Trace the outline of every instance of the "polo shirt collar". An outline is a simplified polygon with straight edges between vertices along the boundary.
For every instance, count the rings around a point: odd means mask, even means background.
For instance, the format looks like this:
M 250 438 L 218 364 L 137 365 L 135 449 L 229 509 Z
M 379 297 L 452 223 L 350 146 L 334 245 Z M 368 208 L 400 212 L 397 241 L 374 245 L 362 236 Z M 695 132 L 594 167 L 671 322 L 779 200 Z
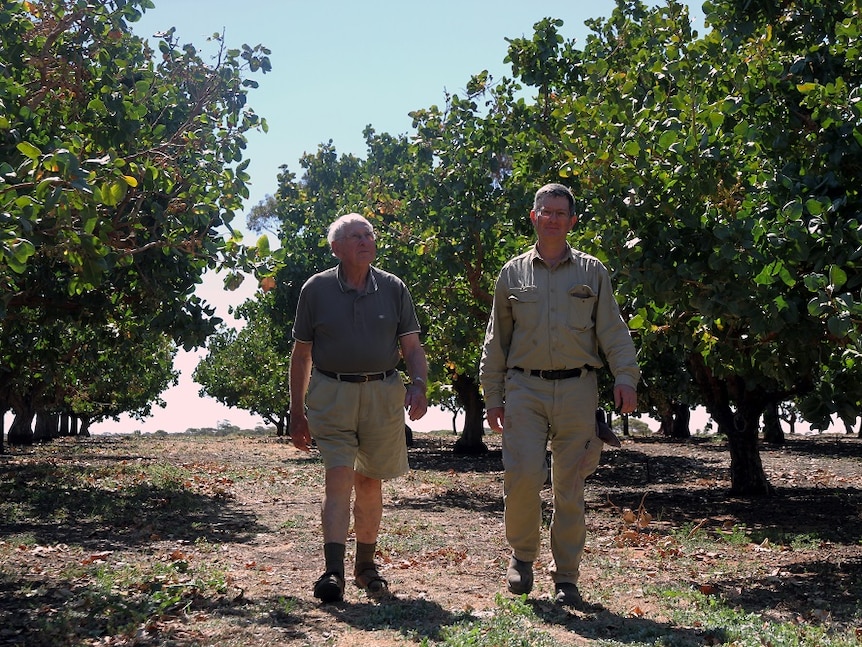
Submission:
M 378 285 L 376 275 L 376 268 L 373 266 L 369 266 L 369 273 L 366 281 L 365 292 L 367 294 L 373 293 L 378 291 Z M 336 269 L 336 274 L 340 288 L 343 293 L 354 290 L 346 284 L 342 277 L 343 268 L 340 262 Z

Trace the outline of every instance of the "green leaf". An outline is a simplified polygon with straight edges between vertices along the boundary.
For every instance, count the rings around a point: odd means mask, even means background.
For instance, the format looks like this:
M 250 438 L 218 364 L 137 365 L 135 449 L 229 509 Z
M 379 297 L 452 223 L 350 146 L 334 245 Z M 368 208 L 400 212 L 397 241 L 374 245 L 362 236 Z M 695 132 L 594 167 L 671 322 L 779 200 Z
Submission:
M 670 130 L 665 130 L 662 134 L 659 139 L 659 144 L 663 149 L 667 150 L 671 148 L 678 140 L 678 132 Z
M 759 285 L 769 285 L 774 283 L 775 267 L 775 263 L 771 263 L 764 267 L 758 275 L 754 278 L 754 282 Z
M 814 298 L 813 298 L 808 302 L 807 307 L 809 314 L 816 317 L 820 317 L 828 311 L 828 303 L 823 302 L 819 296 Z
M 18 144 L 16 148 L 23 154 L 27 157 L 34 160 L 39 158 L 41 154 L 40 149 L 26 141 Z
M 107 113 L 107 109 L 105 103 L 99 98 L 97 97 L 90 100 L 88 104 L 88 109 L 92 110 L 98 114 L 102 115 Z
M 269 256 L 270 252 L 270 246 L 268 237 L 266 235 L 262 235 L 258 240 L 256 246 L 258 252 L 261 257 Z
M 628 325 L 630 329 L 637 330 L 644 328 L 646 323 L 644 317 L 640 314 L 636 314 L 629 320 Z
M 123 181 L 115 180 L 102 185 L 100 193 L 102 203 L 107 206 L 116 206 L 125 198 L 129 185 Z
M 848 335 L 851 329 L 852 323 L 849 318 L 834 316 L 830 316 L 827 321 L 827 326 L 830 333 L 837 338 L 842 339 Z
M 847 273 L 840 267 L 836 265 L 832 265 L 829 269 L 829 278 L 830 284 L 833 290 L 838 290 L 846 284 L 847 280 Z
M 783 264 L 779 271 L 779 276 L 784 284 L 789 287 L 794 287 L 798 281 L 794 278 L 791 274 L 789 270 Z
M 35 254 L 35 246 L 28 240 L 20 239 L 10 246 L 11 254 L 8 261 L 10 268 L 17 273 L 22 274 L 25 270 L 28 259 Z
M 805 202 L 805 207 L 808 212 L 812 215 L 818 216 L 823 213 L 823 205 L 819 200 L 815 199 L 810 199 Z

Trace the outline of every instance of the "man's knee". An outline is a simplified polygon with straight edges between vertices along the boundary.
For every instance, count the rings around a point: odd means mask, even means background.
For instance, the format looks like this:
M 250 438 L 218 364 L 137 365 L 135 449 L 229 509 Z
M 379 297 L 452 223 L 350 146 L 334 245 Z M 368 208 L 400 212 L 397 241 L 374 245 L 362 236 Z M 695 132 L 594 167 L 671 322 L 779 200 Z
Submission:
M 344 495 L 345 493 L 349 496 L 354 483 L 354 473 L 352 468 L 344 466 L 336 466 L 326 470 L 325 475 L 325 488 L 328 496 Z

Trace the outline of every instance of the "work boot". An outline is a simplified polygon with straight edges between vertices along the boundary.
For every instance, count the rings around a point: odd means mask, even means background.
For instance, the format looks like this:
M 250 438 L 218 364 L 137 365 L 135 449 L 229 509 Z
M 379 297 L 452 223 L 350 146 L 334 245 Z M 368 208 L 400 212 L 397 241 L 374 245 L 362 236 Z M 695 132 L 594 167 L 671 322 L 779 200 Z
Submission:
M 512 555 L 507 572 L 507 586 L 509 592 L 518 595 L 529 594 L 533 587 L 533 571 L 532 562 L 520 561 Z
M 554 600 L 556 604 L 580 610 L 585 609 L 585 604 L 583 600 L 576 584 L 564 582 L 555 584 L 555 595 Z

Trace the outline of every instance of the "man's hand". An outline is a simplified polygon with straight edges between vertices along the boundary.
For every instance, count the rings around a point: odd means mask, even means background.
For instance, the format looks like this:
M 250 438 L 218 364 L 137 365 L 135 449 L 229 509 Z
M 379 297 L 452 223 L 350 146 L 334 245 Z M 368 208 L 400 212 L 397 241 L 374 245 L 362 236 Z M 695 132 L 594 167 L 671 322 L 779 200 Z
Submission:
M 628 414 L 634 412 L 637 406 L 637 393 L 635 389 L 627 385 L 616 385 L 614 388 L 614 402 L 617 409 L 623 414 Z
M 503 431 L 504 419 L 505 416 L 504 411 L 504 407 L 495 407 L 487 409 L 486 418 L 492 431 L 500 433 Z
M 304 413 L 292 413 L 290 417 L 289 433 L 294 446 L 301 451 L 309 452 L 311 445 L 311 438 L 308 426 L 308 419 Z
M 405 397 L 405 408 L 411 421 L 417 420 L 423 417 L 427 411 L 427 398 L 424 387 L 416 383 L 408 385 Z

